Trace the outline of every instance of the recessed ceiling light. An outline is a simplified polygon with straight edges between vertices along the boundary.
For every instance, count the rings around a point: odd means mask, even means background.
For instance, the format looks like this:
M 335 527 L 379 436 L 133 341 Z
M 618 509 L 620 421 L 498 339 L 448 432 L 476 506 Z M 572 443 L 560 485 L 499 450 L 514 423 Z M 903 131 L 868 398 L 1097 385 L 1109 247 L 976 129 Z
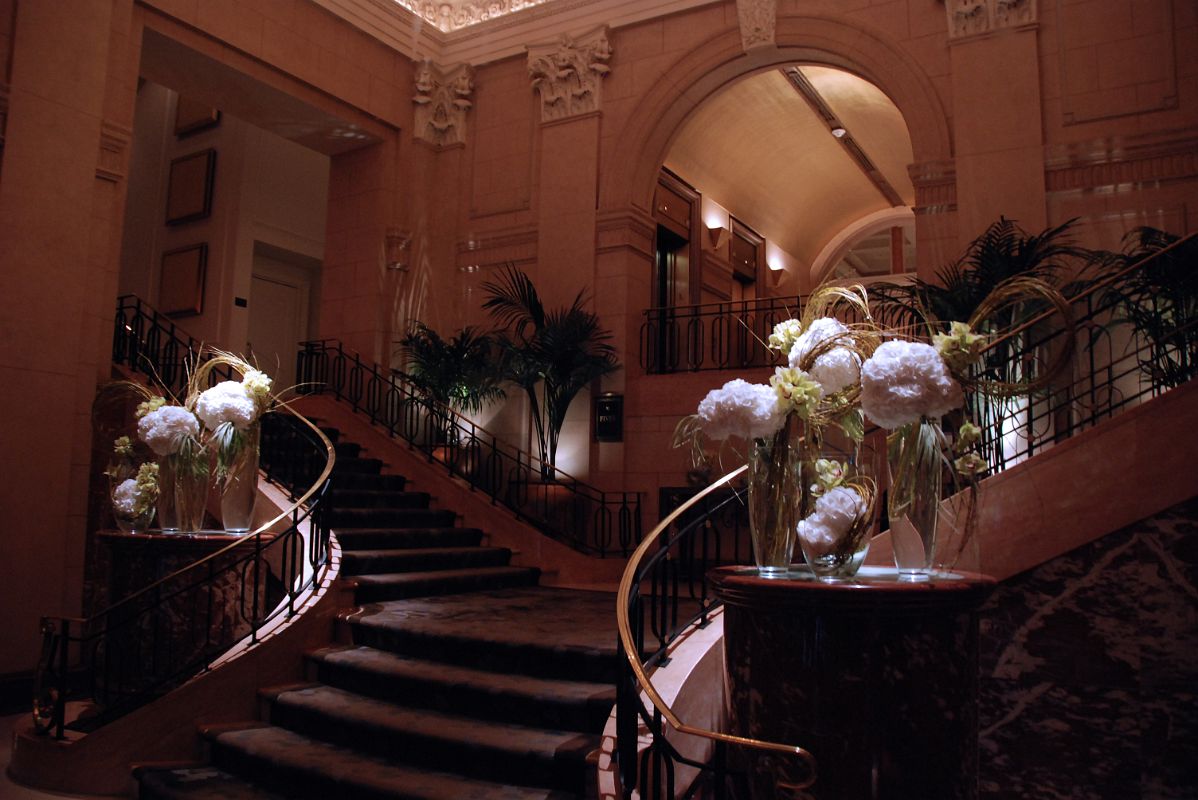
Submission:
M 847 135 L 847 130 L 843 127 L 838 126 L 831 129 L 832 135 L 837 138 L 842 138 Z

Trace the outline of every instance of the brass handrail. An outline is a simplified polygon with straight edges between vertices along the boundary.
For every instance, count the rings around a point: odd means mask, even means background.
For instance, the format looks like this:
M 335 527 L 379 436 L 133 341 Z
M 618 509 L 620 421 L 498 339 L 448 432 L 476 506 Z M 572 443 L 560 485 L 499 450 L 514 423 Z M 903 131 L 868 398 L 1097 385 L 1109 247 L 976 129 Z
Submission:
M 656 542 L 659 535 L 670 527 L 685 512 L 714 491 L 729 484 L 747 471 L 748 467 L 744 465 L 720 478 L 696 494 L 662 520 L 643 540 L 631 556 L 621 579 L 617 595 L 617 620 L 620 642 L 638 685 L 673 729 L 679 732 L 727 744 L 733 744 L 759 750 L 796 756 L 807 765 L 807 778 L 800 783 L 787 784 L 787 788 L 803 789 L 813 785 L 816 779 L 816 759 L 808 750 L 796 745 L 788 745 L 698 728 L 682 722 L 657 691 L 642 665 L 632 632 L 628 611 L 628 603 L 641 561 Z

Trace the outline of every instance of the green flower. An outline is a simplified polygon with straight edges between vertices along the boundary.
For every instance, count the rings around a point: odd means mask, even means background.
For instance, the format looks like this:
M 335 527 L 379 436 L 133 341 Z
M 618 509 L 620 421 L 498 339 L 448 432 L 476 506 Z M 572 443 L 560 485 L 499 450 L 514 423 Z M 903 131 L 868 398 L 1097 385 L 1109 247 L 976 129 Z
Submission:
M 781 405 L 789 412 L 794 412 L 802 419 L 807 419 L 817 406 L 822 395 L 822 387 L 804 371 L 798 369 L 778 367 L 770 380 L 770 384 L 774 389 Z
M 811 493 L 817 497 L 842 484 L 845 477 L 844 466 L 836 460 L 820 458 L 816 460 L 814 466 L 817 480 L 810 487 Z
M 140 464 L 136 478 L 136 485 L 137 489 L 135 511 L 139 516 L 157 503 L 159 492 L 158 476 L 159 468 L 157 464 L 152 462 Z
M 123 457 L 129 457 L 133 455 L 133 446 L 129 436 L 121 436 L 113 441 L 113 451 L 116 456 Z
M 260 411 L 268 405 L 272 383 L 271 378 L 265 373 L 255 369 L 248 369 L 243 376 L 242 383 L 248 396 L 252 398 L 256 406 Z
M 768 340 L 768 348 L 778 351 L 788 355 L 795 341 L 802 333 L 801 321 L 794 319 L 789 319 L 776 324 Z
M 977 426 L 967 421 L 960 427 L 954 449 L 959 453 L 963 453 L 971 448 L 980 441 L 981 435 L 981 429 Z
M 977 452 L 972 452 L 958 458 L 954 462 L 954 468 L 961 474 L 967 476 L 975 476 L 985 472 L 988 468 L 987 462 Z
M 978 359 L 986 342 L 986 336 L 972 333 L 968 324 L 961 322 L 952 322 L 949 334 L 936 334 L 933 338 L 933 345 L 951 371 L 961 373 Z
M 135 418 L 140 419 L 150 413 L 157 410 L 166 404 L 165 397 L 157 396 L 139 404 L 136 410 Z

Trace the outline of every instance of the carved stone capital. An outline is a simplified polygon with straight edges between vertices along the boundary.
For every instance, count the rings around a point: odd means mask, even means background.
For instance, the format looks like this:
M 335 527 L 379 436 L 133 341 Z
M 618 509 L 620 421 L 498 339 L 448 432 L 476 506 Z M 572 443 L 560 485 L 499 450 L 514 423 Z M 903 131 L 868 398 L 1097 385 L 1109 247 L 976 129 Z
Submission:
M 556 42 L 528 47 L 528 68 L 532 85 L 541 98 L 541 122 L 558 120 L 600 110 L 602 97 L 602 79 L 611 71 L 607 63 L 612 54 L 607 26 L 602 26 L 575 38 L 562 34 Z
M 999 30 L 1035 24 L 1037 20 L 1037 0 L 945 0 L 949 40 L 959 40 L 990 33 Z
M 736 0 L 737 14 L 743 49 L 747 52 L 754 49 L 775 45 L 776 17 L 776 0 Z
M 415 75 L 415 93 L 413 99 L 415 106 L 414 133 L 415 138 L 437 146 L 464 144 L 466 140 L 466 114 L 473 104 L 470 98 L 473 91 L 473 69 L 467 64 L 461 64 L 445 71 L 427 59 L 418 64 Z

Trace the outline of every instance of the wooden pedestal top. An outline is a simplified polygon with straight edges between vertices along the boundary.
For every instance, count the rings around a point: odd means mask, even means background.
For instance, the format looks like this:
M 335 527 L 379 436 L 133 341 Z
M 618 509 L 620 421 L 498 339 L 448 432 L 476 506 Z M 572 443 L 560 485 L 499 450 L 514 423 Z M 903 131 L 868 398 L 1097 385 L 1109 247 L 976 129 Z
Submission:
M 165 533 L 159 529 L 152 529 L 142 532 L 132 533 L 117 529 L 106 529 L 98 532 L 99 539 L 107 545 L 119 547 L 141 547 L 169 551 L 194 550 L 215 551 L 240 540 L 252 545 L 253 539 L 252 534 L 233 534 L 220 530 L 201 530 L 191 533 Z M 262 534 L 262 546 L 273 540 L 278 534 L 267 532 Z

